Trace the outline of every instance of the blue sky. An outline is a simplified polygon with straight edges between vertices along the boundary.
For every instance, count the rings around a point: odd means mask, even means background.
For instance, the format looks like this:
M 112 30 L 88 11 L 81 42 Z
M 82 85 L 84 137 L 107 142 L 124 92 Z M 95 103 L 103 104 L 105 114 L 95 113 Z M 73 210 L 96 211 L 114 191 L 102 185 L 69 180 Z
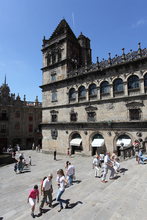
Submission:
M 124 46 L 126 54 L 130 49 L 137 50 L 137 43 L 141 41 L 142 48 L 147 47 L 147 15 L 146 11 L 147 7 L 147 1 L 143 0 L 53 0 L 0 0 L 0 83 L 1 85 L 4 81 L 5 74 L 7 78 L 7 82 L 10 87 L 12 93 L 18 94 L 18 92 L 22 99 L 25 93 L 27 101 L 33 101 L 37 95 L 40 102 L 42 98 L 41 90 L 39 87 L 42 83 L 42 74 L 41 70 L 42 64 L 42 56 L 41 51 L 42 41 L 44 34 L 48 39 L 62 18 L 65 18 L 74 32 L 77 37 L 81 32 L 91 39 L 92 57 L 94 62 L 96 62 L 96 56 L 99 56 L 100 60 L 103 58 L 108 59 L 108 53 L 111 52 L 112 57 L 116 54 L 120 55 L 122 52 L 121 50 Z

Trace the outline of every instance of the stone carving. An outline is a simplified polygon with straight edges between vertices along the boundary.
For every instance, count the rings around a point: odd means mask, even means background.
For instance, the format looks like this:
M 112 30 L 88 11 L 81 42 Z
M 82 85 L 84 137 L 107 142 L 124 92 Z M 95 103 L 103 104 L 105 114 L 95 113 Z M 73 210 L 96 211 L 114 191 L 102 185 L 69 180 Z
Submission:
M 58 132 L 57 129 L 52 129 L 51 132 L 52 139 L 56 140 L 58 136 Z

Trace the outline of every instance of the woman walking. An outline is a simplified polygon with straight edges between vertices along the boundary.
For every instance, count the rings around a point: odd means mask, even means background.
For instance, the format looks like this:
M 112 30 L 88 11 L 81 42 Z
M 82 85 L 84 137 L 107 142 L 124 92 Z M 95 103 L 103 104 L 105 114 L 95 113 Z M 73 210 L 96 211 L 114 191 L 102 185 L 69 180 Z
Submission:
M 36 200 L 37 197 L 37 201 L 39 204 L 39 194 L 38 185 L 33 186 L 35 187 L 30 191 L 28 198 L 28 202 L 30 203 L 31 207 L 31 215 L 34 219 L 35 217 L 34 212 L 35 208 Z
M 64 172 L 61 168 L 58 172 L 59 178 L 58 182 L 59 186 L 57 194 L 57 198 L 55 199 L 59 202 L 60 206 L 60 209 L 57 211 L 60 212 L 63 208 L 63 204 L 61 203 L 65 203 L 66 204 L 65 208 L 68 208 L 69 202 L 70 201 L 61 199 L 61 197 L 65 190 L 65 185 L 68 183 L 66 179 L 65 178 Z

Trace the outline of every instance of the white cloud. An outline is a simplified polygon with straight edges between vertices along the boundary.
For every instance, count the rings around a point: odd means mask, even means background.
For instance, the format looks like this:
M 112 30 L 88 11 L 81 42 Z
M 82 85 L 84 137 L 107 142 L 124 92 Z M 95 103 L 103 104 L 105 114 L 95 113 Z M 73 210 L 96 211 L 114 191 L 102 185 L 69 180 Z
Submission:
M 136 23 L 132 25 L 132 28 L 139 28 L 139 27 L 147 24 L 147 19 L 139 19 Z

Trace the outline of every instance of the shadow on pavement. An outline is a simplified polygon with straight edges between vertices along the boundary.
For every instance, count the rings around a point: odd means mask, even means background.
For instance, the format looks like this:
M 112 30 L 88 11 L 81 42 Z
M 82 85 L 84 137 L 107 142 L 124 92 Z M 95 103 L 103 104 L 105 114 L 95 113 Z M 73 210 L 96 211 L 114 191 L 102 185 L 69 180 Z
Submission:
M 70 203 L 68 208 L 66 209 L 71 209 L 78 205 L 79 204 L 84 204 L 80 201 L 78 201 L 74 203 Z

